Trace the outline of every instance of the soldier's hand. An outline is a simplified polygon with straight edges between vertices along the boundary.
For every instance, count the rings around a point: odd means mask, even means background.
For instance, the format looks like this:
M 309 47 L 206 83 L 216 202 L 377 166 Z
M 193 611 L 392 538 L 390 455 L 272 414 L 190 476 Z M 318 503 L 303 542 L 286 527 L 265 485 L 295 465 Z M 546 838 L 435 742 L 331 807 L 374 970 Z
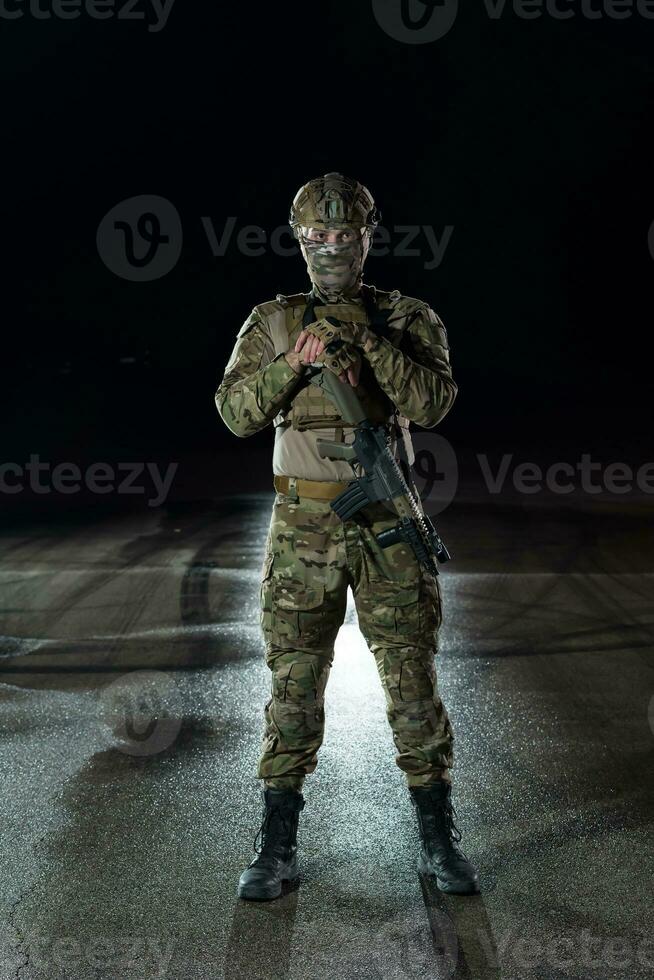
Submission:
M 311 331 L 311 325 L 301 332 L 295 344 L 295 352 L 300 352 L 300 356 L 304 363 L 312 363 L 319 360 L 345 384 L 350 384 L 354 389 L 358 384 L 361 371 L 361 357 L 358 351 L 350 344 L 344 343 L 338 337 L 331 339 L 326 349 L 324 342 Z
M 353 387 L 358 386 L 361 367 L 361 358 L 357 350 L 349 344 L 345 344 L 340 340 L 334 340 L 327 346 L 321 359 L 324 367 L 334 373 L 341 382 L 349 384 Z
M 317 336 L 328 346 L 335 339 L 339 339 L 344 343 L 360 349 L 364 348 L 369 341 L 374 341 L 376 337 L 365 324 L 353 321 L 338 320 L 332 316 L 318 320 L 305 329 L 311 334 Z
M 299 353 L 301 363 L 307 365 L 313 363 L 320 358 L 324 351 L 325 347 L 324 343 L 317 337 L 304 330 L 300 333 L 294 349 L 295 353 Z

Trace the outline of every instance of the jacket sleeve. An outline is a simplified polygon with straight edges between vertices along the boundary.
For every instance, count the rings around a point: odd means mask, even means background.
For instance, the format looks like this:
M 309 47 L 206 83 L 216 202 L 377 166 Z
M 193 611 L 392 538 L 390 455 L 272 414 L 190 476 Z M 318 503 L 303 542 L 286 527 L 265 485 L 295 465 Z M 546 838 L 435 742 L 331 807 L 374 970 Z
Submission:
M 276 357 L 261 316 L 255 308 L 239 333 L 222 381 L 215 394 L 215 403 L 221 418 L 234 434 L 241 437 L 252 435 L 267 426 L 290 399 L 302 382 L 302 378 L 288 363 L 283 353 Z
M 374 372 L 378 383 L 402 415 L 423 427 L 432 427 L 439 423 L 451 408 L 458 390 L 452 376 L 446 330 L 441 320 L 429 306 L 424 305 L 408 315 L 410 322 L 405 331 L 401 347 L 397 348 L 381 337 L 376 337 L 372 344 L 365 344 L 364 353 Z

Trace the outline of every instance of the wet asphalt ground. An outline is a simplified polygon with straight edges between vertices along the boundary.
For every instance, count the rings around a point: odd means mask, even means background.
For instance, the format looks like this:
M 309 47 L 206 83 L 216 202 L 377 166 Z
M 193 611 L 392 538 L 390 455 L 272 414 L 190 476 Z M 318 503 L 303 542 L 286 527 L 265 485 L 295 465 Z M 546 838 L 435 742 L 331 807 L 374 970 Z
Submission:
M 250 859 L 260 816 L 259 786 L 254 776 L 268 682 L 258 630 L 258 578 L 272 496 L 265 494 L 149 512 L 20 527 L 1 532 L 2 636 L 0 651 L 0 978 L 9 978 L 217 978 L 232 980 L 376 978 L 642 978 L 654 975 L 653 782 L 654 714 L 654 533 L 646 504 L 576 503 L 551 509 L 531 503 L 460 502 L 439 521 L 456 559 L 442 573 L 446 617 L 441 636 L 438 680 L 456 732 L 455 800 L 466 851 L 481 870 L 481 897 L 445 897 L 416 872 L 417 834 L 406 788 L 398 768 L 375 669 L 349 608 L 328 689 L 326 739 L 316 773 L 307 780 L 300 829 L 301 884 L 274 904 L 252 905 L 235 898 L 237 876 Z

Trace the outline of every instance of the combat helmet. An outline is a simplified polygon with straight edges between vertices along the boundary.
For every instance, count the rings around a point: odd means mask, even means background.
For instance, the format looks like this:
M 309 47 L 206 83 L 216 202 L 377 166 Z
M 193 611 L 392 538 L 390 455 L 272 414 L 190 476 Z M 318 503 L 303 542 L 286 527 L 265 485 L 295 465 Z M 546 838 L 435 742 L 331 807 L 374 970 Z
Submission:
M 358 228 L 361 232 L 365 230 L 372 234 L 381 217 L 370 191 L 360 182 L 336 172 L 332 172 L 310 181 L 297 192 L 290 210 L 289 222 L 295 234 L 299 239 L 302 228 L 315 228 L 325 230 L 344 227 Z

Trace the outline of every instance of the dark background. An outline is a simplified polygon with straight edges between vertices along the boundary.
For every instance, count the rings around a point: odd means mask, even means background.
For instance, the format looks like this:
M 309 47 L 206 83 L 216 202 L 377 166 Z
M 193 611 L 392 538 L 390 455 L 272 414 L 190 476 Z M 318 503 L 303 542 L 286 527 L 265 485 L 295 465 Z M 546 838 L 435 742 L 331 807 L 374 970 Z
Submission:
M 575 460 L 581 452 L 634 461 L 648 458 L 653 426 L 649 350 L 653 261 L 647 242 L 654 215 L 652 131 L 654 20 L 520 19 L 510 10 L 492 21 L 481 2 L 466 3 L 449 34 L 435 43 L 411 46 L 391 39 L 378 26 L 369 3 L 193 4 L 177 0 L 162 32 L 149 32 L 145 21 L 22 19 L 0 22 L 3 122 L 2 242 L 4 347 L 2 457 L 23 464 L 33 452 L 46 461 L 180 460 L 179 496 L 220 494 L 225 476 L 252 446 L 258 487 L 268 485 L 261 450 L 271 442 L 268 432 L 242 444 L 227 432 L 214 409 L 213 396 L 239 327 L 255 303 L 307 288 L 300 258 L 242 256 L 233 241 L 223 257 L 213 257 L 200 218 L 210 215 L 219 234 L 229 216 L 271 232 L 286 220 L 292 196 L 306 179 L 337 168 L 369 185 L 388 226 L 412 224 L 455 227 L 444 261 L 434 272 L 423 269 L 428 256 L 371 258 L 366 280 L 429 300 L 448 326 L 459 399 L 440 431 L 457 446 L 481 452 L 501 450 Z M 181 259 L 170 273 L 154 282 L 130 282 L 113 274 L 98 256 L 95 236 L 102 217 L 124 198 L 156 194 L 175 204 L 185 230 Z

